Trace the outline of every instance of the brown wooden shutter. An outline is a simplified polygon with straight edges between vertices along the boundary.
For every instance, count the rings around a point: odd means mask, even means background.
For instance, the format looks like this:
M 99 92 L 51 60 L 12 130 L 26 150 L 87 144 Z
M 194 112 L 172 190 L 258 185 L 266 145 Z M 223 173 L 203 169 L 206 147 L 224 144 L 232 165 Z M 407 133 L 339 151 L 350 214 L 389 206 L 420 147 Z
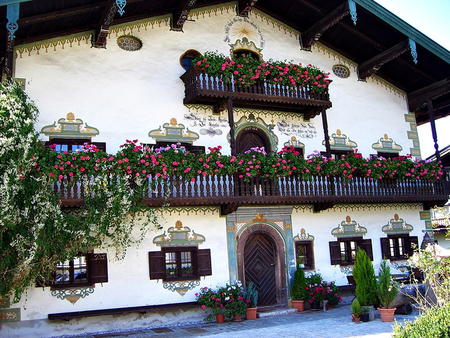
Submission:
M 372 262 L 373 260 L 373 253 L 371 239 L 365 239 L 367 240 L 362 240 L 358 241 L 358 246 L 366 252 L 368 257 L 369 257 Z
M 409 257 L 413 255 L 415 250 L 419 249 L 418 248 L 418 237 L 416 236 L 410 236 L 408 239 L 407 246 L 408 244 L 407 248 L 408 252 L 407 253 Z
M 381 244 L 382 258 L 385 259 L 391 259 L 391 253 L 390 249 L 389 238 L 380 238 Z
M 314 256 L 313 247 L 313 243 L 314 242 L 310 241 L 309 242 L 307 245 L 307 259 L 309 266 L 308 268 L 310 269 L 314 269 L 315 267 Z
M 331 265 L 337 265 L 341 264 L 341 256 L 340 245 L 339 241 L 334 241 L 336 242 L 329 242 L 330 253 L 330 257 Z
M 91 283 L 101 283 L 108 282 L 107 256 L 107 253 L 90 253 L 87 255 L 88 261 L 89 279 Z
M 198 277 L 212 275 L 212 267 L 211 260 L 210 249 L 203 249 L 197 251 L 197 261 L 198 273 Z
M 152 252 L 149 252 L 149 269 L 150 279 L 162 279 L 164 280 L 166 276 L 165 263 L 165 253 L 161 251 L 156 251 Z

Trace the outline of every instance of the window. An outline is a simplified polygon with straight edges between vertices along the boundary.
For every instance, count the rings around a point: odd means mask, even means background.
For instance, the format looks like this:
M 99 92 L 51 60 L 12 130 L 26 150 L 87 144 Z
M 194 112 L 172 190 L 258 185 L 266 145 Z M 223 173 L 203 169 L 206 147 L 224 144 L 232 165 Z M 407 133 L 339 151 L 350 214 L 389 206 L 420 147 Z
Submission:
M 301 268 L 309 270 L 310 269 L 314 269 L 313 243 L 312 241 L 311 241 L 296 241 L 295 243 L 296 249 L 297 265 L 300 265 Z
M 107 264 L 107 254 L 100 254 L 90 253 L 85 255 L 80 254 L 69 261 L 61 262 L 56 266 L 55 277 L 53 284 L 54 287 L 65 287 L 70 286 L 70 287 L 91 285 L 95 283 L 102 283 L 108 281 Z
M 400 156 L 399 153 L 391 152 L 377 152 L 377 156 L 382 157 L 386 159 L 392 159 Z
M 180 58 L 180 63 L 182 67 L 186 70 L 187 70 L 192 67 L 192 62 L 196 57 L 200 55 L 200 54 L 198 51 L 194 50 L 187 50 Z
M 56 145 L 54 150 L 59 153 L 66 151 L 74 151 L 81 150 L 81 147 L 86 143 L 94 145 L 99 149 L 106 151 L 106 143 L 102 142 L 93 142 L 89 139 L 73 139 L 57 138 L 53 138 L 44 143 L 48 147 L 52 145 Z
M 149 252 L 150 279 L 161 279 L 165 281 L 188 280 L 196 280 L 203 276 L 210 275 L 212 274 L 210 253 L 210 249 L 206 249 L 200 250 L 196 247 L 164 247 L 161 251 Z
M 341 78 L 347 78 L 350 76 L 350 72 L 349 68 L 343 65 L 334 65 L 332 68 L 333 73 L 338 77 Z
M 348 150 L 343 150 L 331 149 L 330 153 L 331 155 L 331 159 L 332 157 L 334 161 L 335 159 L 336 161 L 340 159 L 344 156 L 348 155 L 351 152 Z M 321 155 L 327 157 L 327 153 L 325 152 L 321 152 Z
M 370 239 L 365 240 L 361 237 L 353 237 L 349 238 L 339 238 L 338 241 L 333 242 L 329 242 L 331 265 L 353 265 L 356 255 L 357 248 L 359 247 L 366 252 L 370 259 L 373 260 L 372 244 Z
M 397 235 L 390 235 L 386 238 L 380 238 L 381 242 L 382 254 L 383 258 L 394 260 L 399 260 L 406 259 L 412 255 L 414 251 L 414 247 L 418 246 L 418 236 L 409 236 L 409 234 L 399 234 Z

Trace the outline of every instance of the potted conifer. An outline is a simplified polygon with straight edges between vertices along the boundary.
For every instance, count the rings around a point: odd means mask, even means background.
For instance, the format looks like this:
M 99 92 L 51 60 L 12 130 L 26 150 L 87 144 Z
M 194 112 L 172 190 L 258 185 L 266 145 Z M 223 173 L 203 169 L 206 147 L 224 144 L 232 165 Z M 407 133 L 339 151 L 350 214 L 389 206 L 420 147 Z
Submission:
M 366 307 L 370 309 L 371 313 L 371 320 L 373 320 L 373 316 L 374 312 L 373 307 L 378 302 L 377 295 L 377 287 L 374 269 L 371 261 L 366 252 L 360 248 L 358 248 L 357 251 L 353 271 L 353 275 L 356 285 L 356 296 L 362 307 Z
M 300 312 L 304 311 L 305 307 L 305 302 L 307 282 L 305 275 L 304 270 L 298 265 L 296 270 L 294 274 L 293 282 L 291 290 L 292 306 Z
M 380 313 L 381 319 L 384 322 L 392 322 L 396 308 L 389 306 L 396 297 L 398 293 L 398 289 L 396 283 L 392 279 L 390 269 L 386 259 L 383 260 L 380 266 L 379 274 L 377 284 L 377 293 L 381 306 L 377 309 Z
M 258 292 L 256 289 L 255 285 L 251 282 L 249 282 L 249 284 L 243 288 L 243 296 L 244 300 L 247 305 L 246 312 L 246 319 L 248 320 L 252 320 L 257 318 L 257 308 Z
M 361 311 L 361 307 L 359 302 L 356 298 L 352 301 L 351 305 L 352 317 L 352 321 L 356 322 L 354 323 L 359 323 L 360 321 Z

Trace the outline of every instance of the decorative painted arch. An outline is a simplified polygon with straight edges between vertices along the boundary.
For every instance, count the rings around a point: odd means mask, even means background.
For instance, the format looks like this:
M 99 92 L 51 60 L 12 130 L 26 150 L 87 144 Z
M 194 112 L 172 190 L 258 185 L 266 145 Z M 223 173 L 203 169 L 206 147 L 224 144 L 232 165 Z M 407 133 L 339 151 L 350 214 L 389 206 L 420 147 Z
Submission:
M 265 121 L 259 117 L 257 119 L 251 112 L 248 117 L 244 116 L 240 118 L 238 122 L 235 123 L 235 134 L 236 146 L 237 152 L 246 151 L 239 148 L 239 141 L 245 134 L 249 133 L 253 133 L 259 136 L 264 144 L 265 149 L 267 153 L 271 151 L 276 151 L 278 144 L 278 137 L 274 134 L 273 129 L 275 126 L 272 124 L 269 125 L 265 123 Z M 228 139 L 230 140 L 230 135 L 228 135 Z
M 331 234 L 336 237 L 338 238 L 342 238 L 359 236 L 363 236 L 367 234 L 367 228 L 361 226 L 355 221 L 350 218 L 350 216 L 347 216 L 345 221 L 342 221 L 336 228 L 332 229 Z
M 413 226 L 407 223 L 401 218 L 400 218 L 398 214 L 395 214 L 393 219 L 390 220 L 388 224 L 383 226 L 382 228 L 382 232 L 388 234 L 407 234 L 413 231 Z

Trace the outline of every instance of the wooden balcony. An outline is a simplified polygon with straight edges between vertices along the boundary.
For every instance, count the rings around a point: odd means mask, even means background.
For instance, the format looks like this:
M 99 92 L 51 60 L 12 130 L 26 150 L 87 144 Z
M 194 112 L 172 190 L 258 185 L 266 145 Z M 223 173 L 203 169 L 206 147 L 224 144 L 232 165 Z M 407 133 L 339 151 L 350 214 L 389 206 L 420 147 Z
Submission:
M 218 79 L 192 67 L 181 76 L 181 78 L 185 85 L 185 97 L 183 101 L 184 104 L 201 104 L 214 106 L 215 112 L 221 111 L 229 98 L 233 99 L 233 107 L 293 112 L 298 113 L 303 113 L 305 119 L 309 119 L 319 114 L 324 109 L 332 107 L 329 99 L 328 88 L 322 93 L 318 93 L 309 87 L 305 87 L 301 89 L 278 85 L 269 84 L 264 82 L 259 82 L 247 88 L 240 87 L 234 83 L 230 84 L 225 84 Z
M 286 205 L 313 204 L 316 212 L 331 207 L 336 204 L 377 203 L 423 203 L 425 209 L 439 205 L 443 205 L 448 201 L 448 196 L 444 191 L 444 181 L 435 182 L 422 180 L 392 180 L 372 181 L 367 178 L 356 177 L 349 181 L 321 176 L 317 176 L 307 181 L 293 175 L 281 178 L 277 181 L 263 179 L 256 177 L 247 182 L 235 175 L 217 176 L 199 176 L 194 182 L 178 177 L 171 177 L 148 188 L 142 202 L 150 206 L 159 207 L 167 204 L 171 206 L 220 206 L 223 215 L 233 212 L 240 206 L 269 205 Z M 54 187 L 55 192 L 60 196 L 62 205 L 68 207 L 75 207 L 83 204 L 84 195 L 83 188 L 79 182 L 66 189 L 63 183 L 57 183 Z M 153 181 L 150 175 L 149 182 Z

